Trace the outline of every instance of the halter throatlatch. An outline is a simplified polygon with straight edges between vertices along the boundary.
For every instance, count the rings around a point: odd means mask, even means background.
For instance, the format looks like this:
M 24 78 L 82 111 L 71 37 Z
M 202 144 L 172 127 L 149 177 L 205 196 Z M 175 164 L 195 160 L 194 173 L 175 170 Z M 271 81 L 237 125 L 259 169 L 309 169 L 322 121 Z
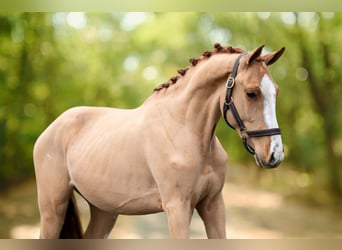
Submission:
M 233 89 L 235 84 L 235 80 L 240 62 L 241 58 L 247 54 L 247 52 L 243 52 L 245 53 L 240 54 L 236 60 L 234 64 L 233 69 L 230 75 L 227 80 L 226 85 L 226 90 L 227 88 L 223 110 L 223 115 L 226 122 L 231 128 L 235 129 L 228 121 L 226 115 L 227 111 L 231 109 L 231 111 L 240 131 L 243 144 L 249 153 L 255 154 L 254 148 L 248 144 L 248 137 L 261 137 L 268 136 L 277 135 L 281 134 L 281 130 L 278 128 L 273 128 L 269 129 L 259 130 L 248 131 L 240 117 L 232 98 Z

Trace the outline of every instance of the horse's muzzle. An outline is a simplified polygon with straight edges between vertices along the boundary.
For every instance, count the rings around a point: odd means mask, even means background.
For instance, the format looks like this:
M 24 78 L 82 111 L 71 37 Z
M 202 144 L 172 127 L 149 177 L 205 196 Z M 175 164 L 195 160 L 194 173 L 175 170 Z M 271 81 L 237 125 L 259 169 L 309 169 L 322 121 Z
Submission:
M 284 156 L 283 152 L 272 152 L 270 156 L 268 161 L 266 162 L 261 161 L 257 154 L 254 155 L 257 165 L 261 167 L 261 168 L 270 169 L 278 167 L 283 160 Z

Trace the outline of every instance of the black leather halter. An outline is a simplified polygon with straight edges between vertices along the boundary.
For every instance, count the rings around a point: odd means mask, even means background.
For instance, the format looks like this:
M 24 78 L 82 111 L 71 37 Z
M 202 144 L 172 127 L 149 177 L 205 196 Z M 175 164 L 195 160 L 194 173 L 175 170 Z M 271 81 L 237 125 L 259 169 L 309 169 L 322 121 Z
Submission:
M 245 53 L 240 54 L 236 60 L 234 64 L 233 69 L 230 75 L 227 80 L 226 85 L 226 90 L 227 88 L 223 110 L 223 115 L 226 122 L 231 128 L 235 129 L 228 121 L 226 116 L 228 110 L 231 110 L 234 118 L 239 128 L 241 135 L 241 139 L 245 147 L 250 154 L 255 154 L 255 150 L 249 145 L 247 141 L 249 137 L 261 137 L 268 136 L 277 135 L 281 134 L 281 130 L 278 128 L 273 128 L 269 129 L 259 130 L 248 131 L 240 117 L 235 105 L 234 104 L 232 96 L 233 90 L 235 84 L 235 80 L 240 62 L 241 58 L 247 54 L 247 52 L 243 52 Z

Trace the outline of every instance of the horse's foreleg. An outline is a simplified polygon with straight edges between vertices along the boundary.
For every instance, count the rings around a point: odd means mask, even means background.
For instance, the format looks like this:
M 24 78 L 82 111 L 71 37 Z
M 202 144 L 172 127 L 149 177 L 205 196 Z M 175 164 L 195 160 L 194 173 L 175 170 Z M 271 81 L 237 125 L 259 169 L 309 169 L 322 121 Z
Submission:
M 115 223 L 118 216 L 117 214 L 108 213 L 99 209 L 91 204 L 89 204 L 90 208 L 90 215 L 91 215 L 89 224 L 84 236 L 85 238 L 102 239 L 107 238 L 109 235 Z
M 196 208 L 205 225 L 207 237 L 213 239 L 226 239 L 225 212 L 224 204 L 221 192 L 213 198 L 209 198 L 202 201 Z
M 170 201 L 165 204 L 164 209 L 167 215 L 168 221 L 169 230 L 172 238 L 175 239 L 185 239 L 189 238 L 189 228 L 192 215 L 192 210 L 190 205 L 190 201 L 186 201 L 178 199 L 175 199 Z

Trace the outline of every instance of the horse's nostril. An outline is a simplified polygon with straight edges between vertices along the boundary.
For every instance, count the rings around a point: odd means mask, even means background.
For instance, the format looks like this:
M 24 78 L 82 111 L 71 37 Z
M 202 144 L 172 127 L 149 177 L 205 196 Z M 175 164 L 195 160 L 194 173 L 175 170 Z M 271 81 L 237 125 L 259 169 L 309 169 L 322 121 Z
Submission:
M 280 163 L 281 162 L 277 160 L 274 154 L 274 152 L 273 152 L 270 157 L 269 164 L 267 164 L 271 167 L 277 167 Z

